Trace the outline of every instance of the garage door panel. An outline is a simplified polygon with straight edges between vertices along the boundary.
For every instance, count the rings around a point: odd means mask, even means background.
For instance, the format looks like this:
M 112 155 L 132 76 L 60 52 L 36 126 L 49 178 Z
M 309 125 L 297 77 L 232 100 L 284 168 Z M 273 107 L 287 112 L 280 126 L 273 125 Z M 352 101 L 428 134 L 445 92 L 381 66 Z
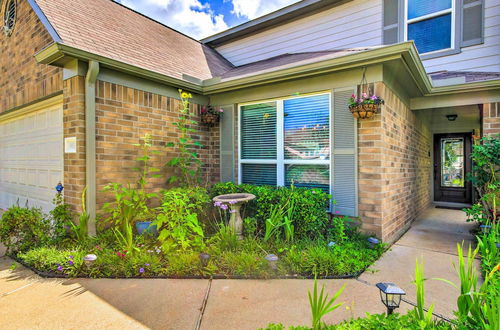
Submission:
M 0 207 L 6 208 L 17 203 L 18 199 L 21 206 L 27 202 L 31 206 L 41 207 L 46 212 L 53 207 L 51 203 L 55 193 L 54 186 L 63 179 L 63 122 L 61 106 L 54 106 L 47 109 L 36 111 L 18 118 L 13 118 L 0 123 Z

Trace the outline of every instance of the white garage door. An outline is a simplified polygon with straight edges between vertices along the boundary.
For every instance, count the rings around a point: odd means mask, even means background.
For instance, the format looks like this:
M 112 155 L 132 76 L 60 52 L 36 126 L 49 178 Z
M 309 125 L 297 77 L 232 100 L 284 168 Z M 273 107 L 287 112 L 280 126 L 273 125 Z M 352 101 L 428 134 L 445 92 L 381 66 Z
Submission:
M 58 104 L 5 120 L 0 117 L 0 208 L 6 208 L 17 203 L 24 206 L 26 202 L 31 206 L 41 207 L 46 212 L 52 208 L 52 202 L 55 192 L 54 188 L 58 182 L 63 180 L 63 128 L 62 105 Z

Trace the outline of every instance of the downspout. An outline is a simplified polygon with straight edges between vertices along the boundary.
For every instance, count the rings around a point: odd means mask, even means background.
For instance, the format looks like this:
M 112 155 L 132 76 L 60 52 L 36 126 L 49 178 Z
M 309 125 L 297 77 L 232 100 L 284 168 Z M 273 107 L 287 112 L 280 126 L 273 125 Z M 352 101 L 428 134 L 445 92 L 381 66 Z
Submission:
M 85 138 L 86 172 L 86 184 L 87 188 L 86 197 L 86 211 L 89 216 L 88 227 L 88 232 L 90 236 L 96 236 L 96 119 L 95 110 L 96 88 L 96 82 L 99 71 L 99 62 L 90 60 L 88 64 L 88 69 L 85 80 Z

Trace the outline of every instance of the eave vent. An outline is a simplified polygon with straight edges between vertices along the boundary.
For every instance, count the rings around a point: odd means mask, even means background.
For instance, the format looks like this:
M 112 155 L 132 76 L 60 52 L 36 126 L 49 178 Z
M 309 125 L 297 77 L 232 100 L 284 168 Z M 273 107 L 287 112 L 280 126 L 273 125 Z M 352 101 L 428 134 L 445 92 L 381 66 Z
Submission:
M 11 35 L 15 26 L 16 19 L 17 5 L 16 0 L 11 0 L 6 3 L 6 4 L 4 12 L 4 24 L 3 28 L 4 32 L 7 36 Z

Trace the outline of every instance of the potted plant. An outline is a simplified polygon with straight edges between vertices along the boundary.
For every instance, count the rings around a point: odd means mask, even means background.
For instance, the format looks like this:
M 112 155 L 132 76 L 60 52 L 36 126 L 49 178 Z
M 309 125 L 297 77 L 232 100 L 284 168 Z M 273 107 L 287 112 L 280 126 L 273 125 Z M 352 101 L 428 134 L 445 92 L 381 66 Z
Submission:
M 153 220 L 156 218 L 156 214 L 153 213 L 155 212 L 144 212 L 146 213 L 139 214 L 136 218 L 135 224 L 137 232 L 139 235 L 146 234 L 146 235 L 155 236 L 157 233 L 157 226 L 153 224 Z
M 210 105 L 205 106 L 201 108 L 201 122 L 205 124 L 211 126 L 215 125 L 219 122 L 220 118 L 223 114 L 223 109 L 219 108 L 218 109 Z
M 357 97 L 354 93 L 349 100 L 349 108 L 354 117 L 362 119 L 369 118 L 375 115 L 379 110 L 381 105 L 384 104 L 384 100 L 378 96 L 374 95 L 370 96 L 365 92 L 361 94 L 361 97 Z

